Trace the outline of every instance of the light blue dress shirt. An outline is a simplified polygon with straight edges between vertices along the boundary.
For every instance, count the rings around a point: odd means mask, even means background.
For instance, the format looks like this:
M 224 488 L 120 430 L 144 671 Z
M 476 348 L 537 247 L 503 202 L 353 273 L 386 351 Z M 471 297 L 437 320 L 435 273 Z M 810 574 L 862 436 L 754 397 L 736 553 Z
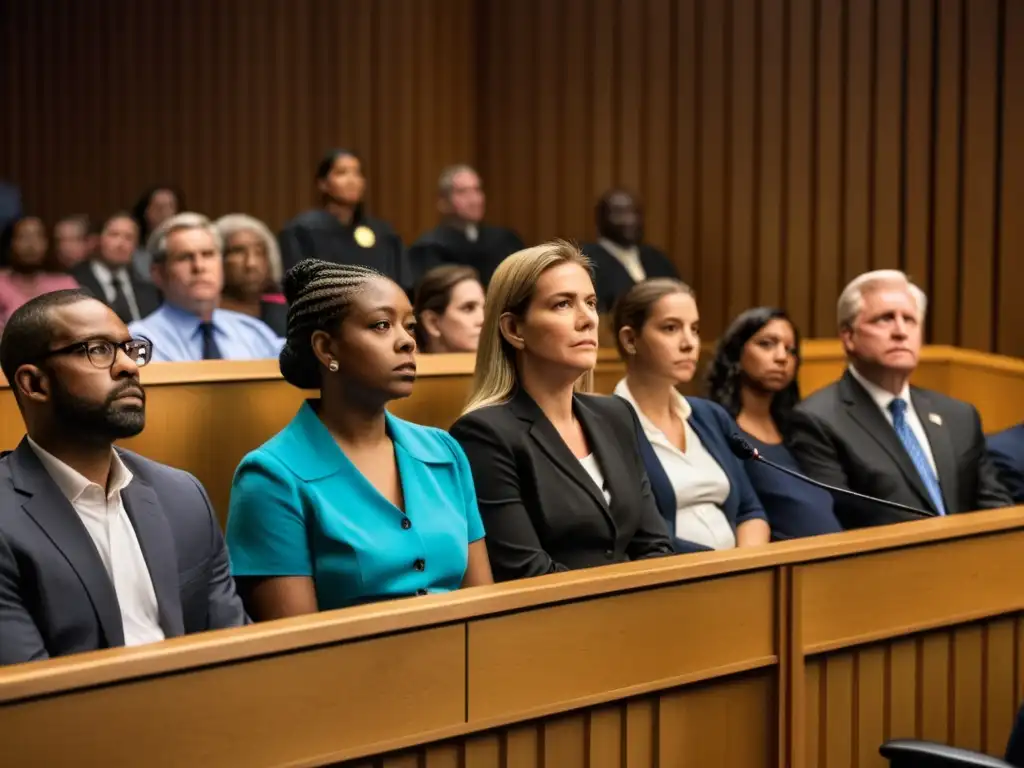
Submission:
M 153 362 L 175 362 L 198 361 L 203 359 L 203 343 L 199 316 L 164 302 L 157 310 L 146 317 L 129 325 L 129 331 L 133 336 L 140 335 L 153 341 Z M 284 343 L 263 321 L 238 312 L 216 308 L 212 316 L 215 337 L 222 359 L 236 360 L 277 358 Z
M 386 414 L 386 429 L 392 440 L 405 506 L 405 513 L 385 498 L 349 460 L 317 415 L 309 400 L 286 428 L 243 459 L 233 479 L 226 535 L 233 573 L 237 577 L 313 577 L 320 611 L 407 596 L 451 591 L 460 587 L 468 564 L 468 544 L 484 537 L 471 471 L 461 447 L 443 430 L 417 425 Z

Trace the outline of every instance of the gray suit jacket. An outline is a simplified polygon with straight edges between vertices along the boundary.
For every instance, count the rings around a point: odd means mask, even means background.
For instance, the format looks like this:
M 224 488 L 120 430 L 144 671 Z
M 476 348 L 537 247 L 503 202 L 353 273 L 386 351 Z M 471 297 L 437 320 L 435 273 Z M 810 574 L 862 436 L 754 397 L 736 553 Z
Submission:
M 791 450 L 807 474 L 818 481 L 914 507 L 931 516 L 938 514 L 920 475 L 896 433 L 871 396 L 847 371 L 839 381 L 811 395 L 792 412 L 788 438 Z M 911 400 L 925 430 L 935 462 L 945 508 L 948 514 L 1009 506 L 1013 502 L 999 480 L 987 453 L 978 413 L 973 406 L 933 391 L 910 387 Z M 875 503 L 834 495 L 835 513 L 845 529 L 918 519 L 915 515 Z
M 85 526 L 25 440 L 15 450 L 0 456 L 0 665 L 124 645 L 123 627 L 116 593 Z M 248 622 L 232 578 L 223 538 L 205 491 L 193 476 L 121 449 L 117 451 L 134 477 L 121 495 L 150 572 L 158 604 L 160 624 L 167 638 L 208 630 L 241 625 Z

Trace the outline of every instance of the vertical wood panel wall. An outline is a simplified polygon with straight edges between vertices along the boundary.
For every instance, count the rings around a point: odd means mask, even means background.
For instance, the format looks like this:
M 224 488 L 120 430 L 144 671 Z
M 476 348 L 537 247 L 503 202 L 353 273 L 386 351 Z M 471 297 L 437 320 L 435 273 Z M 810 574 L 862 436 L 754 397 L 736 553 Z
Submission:
M 28 208 L 50 218 L 81 211 L 97 216 L 131 206 L 147 185 L 171 181 L 183 188 L 189 208 L 216 215 L 242 210 L 264 219 L 274 228 L 316 202 L 313 174 L 318 158 L 331 146 L 357 149 L 366 164 L 369 206 L 410 239 L 435 222 L 435 182 L 444 164 L 474 161 L 476 123 L 472 107 L 475 91 L 474 0 L 216 0 L 164 0 L 140 3 L 133 0 L 37 0 L 0 3 L 0 87 L 5 107 L 0 144 L 0 177 L 20 183 Z

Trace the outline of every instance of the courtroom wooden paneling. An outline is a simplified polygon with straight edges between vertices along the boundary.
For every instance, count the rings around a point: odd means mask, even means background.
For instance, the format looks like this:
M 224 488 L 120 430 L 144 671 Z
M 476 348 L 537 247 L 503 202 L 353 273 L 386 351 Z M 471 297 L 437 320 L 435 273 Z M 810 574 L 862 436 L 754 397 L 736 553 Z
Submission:
M 409 240 L 436 222 L 436 178 L 444 165 L 475 160 L 475 0 L 299 0 L 283 3 L 272 0 L 162 0 L 156 4 L 121 0 L 41 0 L 0 3 L 0 80 L 6 106 L 4 141 L 0 143 L 0 177 L 20 184 L 27 208 L 49 219 L 81 211 L 98 217 L 131 206 L 144 189 L 155 182 L 180 184 L 190 208 L 215 216 L 242 211 L 264 219 L 273 228 L 316 202 L 313 175 L 319 157 L 329 147 L 344 146 L 358 151 L 364 159 L 370 209 L 393 224 Z

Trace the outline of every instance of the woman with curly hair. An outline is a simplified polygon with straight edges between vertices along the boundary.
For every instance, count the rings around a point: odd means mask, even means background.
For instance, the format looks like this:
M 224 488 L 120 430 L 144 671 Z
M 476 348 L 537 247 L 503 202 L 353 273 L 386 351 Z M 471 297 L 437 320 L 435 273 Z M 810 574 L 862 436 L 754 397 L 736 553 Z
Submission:
M 745 438 L 764 458 L 799 472 L 799 466 L 785 444 L 790 415 L 800 399 L 797 377 L 800 361 L 799 351 L 800 337 L 795 325 L 782 309 L 759 307 L 745 311 L 736 318 L 719 341 L 707 378 L 709 398 L 719 404 L 735 419 Z M 831 494 L 755 461 L 747 461 L 747 474 L 768 515 L 773 539 L 779 540 L 835 532 L 842 529 L 833 511 Z

